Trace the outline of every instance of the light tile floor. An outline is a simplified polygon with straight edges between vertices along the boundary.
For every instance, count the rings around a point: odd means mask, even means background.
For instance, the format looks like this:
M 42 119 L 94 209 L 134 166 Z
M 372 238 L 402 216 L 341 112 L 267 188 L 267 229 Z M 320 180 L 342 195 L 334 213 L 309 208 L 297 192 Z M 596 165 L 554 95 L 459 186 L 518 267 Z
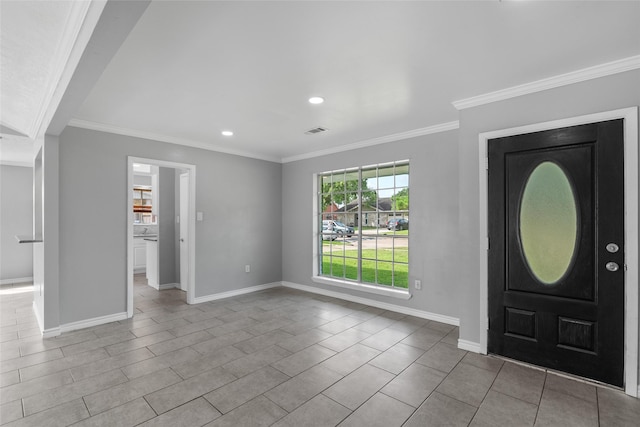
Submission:
M 10 426 L 297 426 L 438 426 L 442 425 L 479 426 L 640 426 L 640 401 L 615 390 L 576 381 L 495 358 L 462 351 L 456 347 L 458 332 L 456 327 L 358 304 L 285 288 L 279 288 L 198 305 L 186 305 L 183 291 L 173 290 L 157 291 L 145 285 L 143 278 L 136 277 L 135 318 L 68 333 L 52 339 L 41 339 L 32 310 L 32 286 L 27 284 L 0 287 L 0 424 Z

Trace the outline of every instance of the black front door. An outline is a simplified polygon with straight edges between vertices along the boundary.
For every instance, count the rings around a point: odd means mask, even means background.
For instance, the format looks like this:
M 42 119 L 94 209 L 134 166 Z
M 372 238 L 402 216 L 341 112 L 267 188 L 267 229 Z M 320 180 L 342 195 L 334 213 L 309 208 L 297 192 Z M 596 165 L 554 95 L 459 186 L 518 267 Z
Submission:
M 489 323 L 488 352 L 623 387 L 624 355 L 624 251 L 623 120 L 610 121 L 489 140 L 488 144 L 489 160 L 488 190 L 489 270 Z

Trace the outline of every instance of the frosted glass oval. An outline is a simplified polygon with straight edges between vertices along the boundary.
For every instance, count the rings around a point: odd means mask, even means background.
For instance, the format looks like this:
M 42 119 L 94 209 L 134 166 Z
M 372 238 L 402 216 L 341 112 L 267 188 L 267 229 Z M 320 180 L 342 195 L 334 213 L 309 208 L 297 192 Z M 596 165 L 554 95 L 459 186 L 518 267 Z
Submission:
M 536 167 L 527 180 L 522 196 L 520 207 L 520 239 L 525 260 L 534 276 L 545 285 L 554 285 L 564 276 L 571 265 L 575 253 L 578 228 L 576 198 L 571 184 L 565 172 L 555 163 L 546 161 Z

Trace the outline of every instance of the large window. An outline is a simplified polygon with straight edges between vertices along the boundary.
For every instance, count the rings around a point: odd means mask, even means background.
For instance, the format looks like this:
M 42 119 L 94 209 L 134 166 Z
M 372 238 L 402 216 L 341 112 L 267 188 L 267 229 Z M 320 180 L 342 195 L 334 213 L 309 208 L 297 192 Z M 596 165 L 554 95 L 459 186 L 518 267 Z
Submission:
M 326 278 L 390 288 L 408 289 L 409 195 L 409 162 L 405 160 L 389 163 L 322 173 L 318 177 L 318 216 L 317 220 L 318 264 L 319 275 Z

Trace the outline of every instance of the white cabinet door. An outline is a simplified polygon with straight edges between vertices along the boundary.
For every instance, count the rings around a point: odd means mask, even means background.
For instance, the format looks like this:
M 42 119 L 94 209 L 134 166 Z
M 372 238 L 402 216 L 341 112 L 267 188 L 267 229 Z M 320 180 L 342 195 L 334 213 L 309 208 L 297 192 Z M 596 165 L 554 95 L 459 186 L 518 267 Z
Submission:
M 159 276 L 158 263 L 158 241 L 146 241 L 147 255 L 146 275 L 148 283 L 148 285 L 156 289 L 159 289 L 158 274 Z
M 145 272 L 146 268 L 146 241 L 141 238 L 134 238 L 134 246 L 133 250 L 134 252 L 134 272 L 136 273 Z

